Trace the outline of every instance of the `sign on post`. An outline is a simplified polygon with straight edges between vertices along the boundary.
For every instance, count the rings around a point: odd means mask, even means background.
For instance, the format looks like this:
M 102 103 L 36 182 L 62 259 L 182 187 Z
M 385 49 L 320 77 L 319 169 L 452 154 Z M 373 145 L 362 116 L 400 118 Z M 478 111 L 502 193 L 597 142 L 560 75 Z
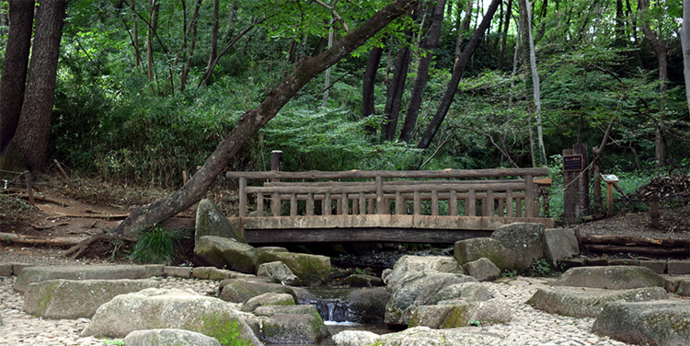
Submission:
M 573 172 L 580 171 L 584 170 L 584 162 L 582 154 L 577 154 L 573 155 L 563 155 L 563 172 Z

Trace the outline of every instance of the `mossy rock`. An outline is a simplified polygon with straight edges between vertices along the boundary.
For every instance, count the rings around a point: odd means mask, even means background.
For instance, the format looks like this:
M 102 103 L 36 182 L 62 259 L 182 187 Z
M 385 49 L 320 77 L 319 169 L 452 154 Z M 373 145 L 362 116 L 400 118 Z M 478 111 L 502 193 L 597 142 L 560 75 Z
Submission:
M 318 286 L 328 281 L 331 267 L 330 258 L 325 256 L 285 252 L 264 252 L 259 255 L 258 264 L 260 264 L 277 261 L 283 262 L 292 272 L 298 279 L 295 283 L 296 285 L 311 286 Z
M 664 287 L 664 279 L 649 268 L 637 266 L 603 266 L 599 267 L 584 267 L 572 268 L 565 272 L 557 281 L 553 283 L 553 286 L 563 286 L 612 289 L 629 289 L 649 287 Z
M 197 210 L 195 229 L 195 241 L 204 236 L 217 236 L 225 238 L 234 239 L 238 242 L 243 243 L 247 243 L 246 239 L 235 226 L 231 224 L 227 218 L 217 206 L 210 199 L 204 199 L 199 202 Z
M 253 274 L 256 273 L 256 268 L 258 257 L 255 248 L 250 245 L 236 241 L 232 239 L 215 236 L 202 236 L 197 241 L 194 249 L 195 261 L 203 265 L 208 265 L 240 272 Z
M 454 246 L 454 256 L 457 261 L 461 265 L 484 258 L 489 260 L 501 270 L 511 270 L 514 268 L 517 256 L 515 252 L 506 247 L 498 240 L 491 238 L 472 238 L 456 242 Z
M 220 286 L 220 298 L 223 300 L 238 303 L 244 303 L 254 297 L 267 293 L 285 293 L 291 295 L 295 300 L 297 300 L 295 292 L 289 286 L 285 286 L 280 284 L 256 281 L 257 280 L 239 279 L 231 279 L 222 281 Z

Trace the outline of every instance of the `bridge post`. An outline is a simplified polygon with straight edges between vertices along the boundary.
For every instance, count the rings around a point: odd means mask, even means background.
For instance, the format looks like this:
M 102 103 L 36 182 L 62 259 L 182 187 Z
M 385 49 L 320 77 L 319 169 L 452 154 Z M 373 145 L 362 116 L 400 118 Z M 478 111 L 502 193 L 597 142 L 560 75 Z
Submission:
M 534 217 L 534 188 L 533 179 L 532 175 L 527 175 L 524 177 L 525 181 L 525 199 L 524 197 L 525 203 L 525 217 L 529 218 Z
M 245 177 L 240 177 L 239 180 L 239 216 L 242 217 L 247 217 L 247 196 L 246 191 L 247 181 Z
M 384 211 L 384 199 L 382 185 L 383 184 L 381 176 L 376 176 L 375 180 L 376 190 L 376 209 L 377 209 L 376 213 L 379 214 L 386 214 Z

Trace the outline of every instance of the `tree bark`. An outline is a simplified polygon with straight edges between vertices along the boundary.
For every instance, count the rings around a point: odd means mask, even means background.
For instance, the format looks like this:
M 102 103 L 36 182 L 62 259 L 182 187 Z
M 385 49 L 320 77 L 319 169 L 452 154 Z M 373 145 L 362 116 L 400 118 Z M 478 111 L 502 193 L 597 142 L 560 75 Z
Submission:
M 427 149 L 441 125 L 449 109 L 461 78 L 465 67 L 476 49 L 490 23 L 501 0 L 492 0 L 492 1 L 478 28 L 474 33 L 459 59 L 455 65 L 450 81 L 439 106 L 431 121 L 427 127 L 418 145 L 419 149 Z
M 48 161 L 48 147 L 50 132 L 50 123 L 55 91 L 56 76 L 66 4 L 66 0 L 56 0 L 52 1 L 42 1 L 36 13 L 36 29 L 28 74 L 28 80 L 17 131 L 14 139 L 20 149 L 24 166 L 33 173 L 44 169 Z
M 689 111 L 690 109 L 690 0 L 683 0 L 683 22 L 681 30 L 681 42 L 683 55 L 684 67 L 684 76 L 686 95 Z
M 219 0 L 213 0 L 212 19 L 212 28 L 210 48 L 210 53 L 208 62 L 206 70 L 208 70 L 216 59 L 217 53 L 218 32 L 219 28 Z
M 3 65 L 2 74 L 0 78 L 0 156 L 4 152 L 15 134 L 19 121 L 24 93 L 30 48 L 35 4 L 33 0 L 11 0 L 9 4 L 10 25 Z
M 383 51 L 383 48 L 378 47 L 374 47 L 370 52 L 363 78 L 363 117 L 367 117 L 375 113 L 375 84 L 377 71 L 379 66 Z M 377 130 L 373 127 L 367 127 L 368 131 L 373 134 Z
M 420 61 L 417 71 L 417 77 L 415 82 L 407 112 L 401 133 L 400 139 L 408 143 L 411 141 L 417 121 L 418 116 L 422 101 L 422 96 L 428 80 L 428 74 L 433 55 L 432 52 L 436 47 L 439 39 L 443 19 L 445 4 L 445 0 L 438 0 L 433 11 L 432 23 L 429 30 L 428 38 L 422 48 L 426 54 Z
M 374 14 L 370 19 L 335 43 L 332 48 L 313 58 L 303 57 L 297 64 L 294 71 L 269 92 L 268 96 L 258 107 L 243 114 L 234 129 L 219 144 L 200 169 L 180 190 L 145 207 L 138 209 L 119 225 L 115 232 L 126 239 L 136 239 L 138 231 L 165 220 L 186 209 L 202 198 L 217 176 L 226 168 L 228 164 L 245 146 L 253 135 L 275 116 L 280 109 L 305 85 L 315 76 L 350 54 L 355 49 L 361 45 L 392 21 L 407 12 L 416 2 L 412 0 L 398 0 Z
M 506 44 L 508 31 L 510 24 L 510 20 L 512 13 L 512 0 L 508 0 L 507 10 L 506 14 L 505 23 L 501 37 L 501 42 L 498 61 L 498 69 L 500 72 L 503 68 L 503 62 L 505 54 L 506 48 Z
M 531 25 L 532 18 L 531 7 L 532 4 L 528 0 L 524 0 L 526 4 L 527 16 L 527 27 L 529 35 L 530 66 L 531 68 L 533 92 L 533 98 L 535 106 L 535 116 L 537 124 L 537 133 L 540 157 L 538 165 L 546 165 L 546 156 L 543 138 L 543 133 L 541 113 L 540 86 L 540 82 L 537 69 L 535 48 Z
M 190 68 L 192 63 L 192 59 L 194 52 L 196 43 L 199 12 L 203 0 L 197 0 L 196 6 L 193 14 L 192 19 L 186 32 L 186 36 L 191 36 L 190 48 L 189 49 L 189 55 L 185 52 L 183 56 L 186 56 L 186 64 L 182 72 L 181 77 L 181 84 L 180 88 L 181 92 L 184 92 Z
M 158 20 L 159 4 L 158 0 L 150 0 L 150 18 L 147 33 L 147 38 L 146 42 L 147 48 L 147 55 L 148 77 L 149 81 L 153 81 L 154 75 L 154 71 L 153 42 L 153 38 L 157 29 L 157 24 Z

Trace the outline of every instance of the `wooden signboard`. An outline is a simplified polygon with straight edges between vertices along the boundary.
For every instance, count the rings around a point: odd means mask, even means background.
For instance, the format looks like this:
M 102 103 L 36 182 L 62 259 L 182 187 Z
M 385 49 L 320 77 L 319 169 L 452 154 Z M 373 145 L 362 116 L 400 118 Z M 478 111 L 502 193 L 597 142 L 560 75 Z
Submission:
M 563 155 L 563 172 L 571 172 L 582 171 L 584 168 L 583 154 L 577 154 L 573 155 Z

